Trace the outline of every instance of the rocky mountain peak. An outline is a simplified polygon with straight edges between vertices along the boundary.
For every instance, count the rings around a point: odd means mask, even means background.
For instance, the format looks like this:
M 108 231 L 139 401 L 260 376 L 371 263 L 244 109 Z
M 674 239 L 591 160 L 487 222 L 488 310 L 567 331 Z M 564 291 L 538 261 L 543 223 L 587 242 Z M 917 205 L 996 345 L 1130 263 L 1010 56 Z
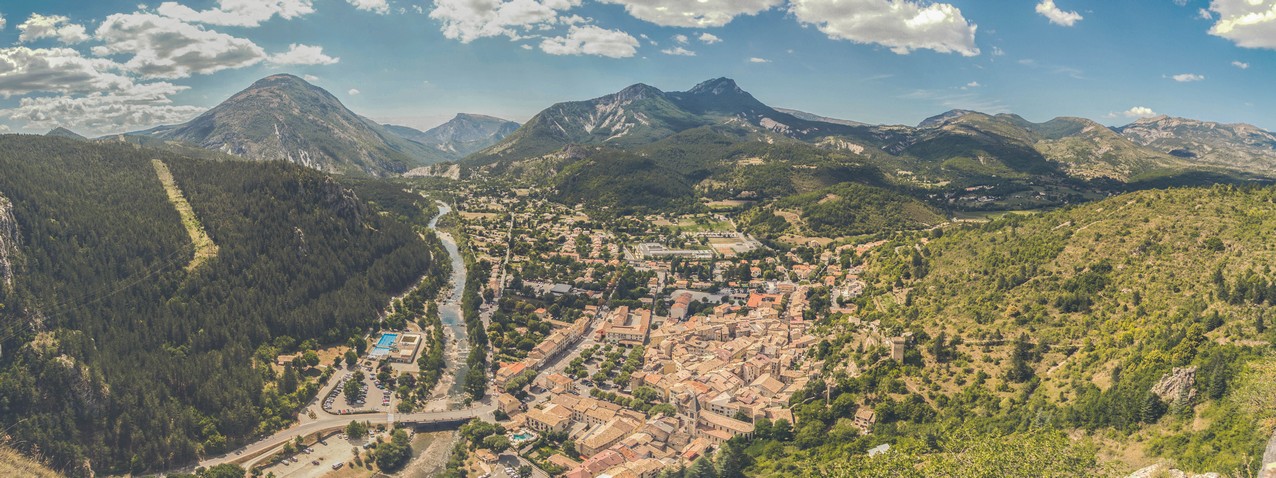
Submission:
M 612 96 L 617 100 L 623 102 L 629 102 L 656 97 L 665 95 L 662 91 L 654 87 L 641 83 L 629 86 Z
M 970 110 L 955 109 L 926 119 L 919 123 L 918 128 L 933 128 L 942 126 L 952 121 L 971 114 L 979 114 L 978 112 Z
M 748 94 L 738 86 L 734 80 L 722 77 L 703 82 L 697 85 L 687 92 L 690 95 L 731 95 Z

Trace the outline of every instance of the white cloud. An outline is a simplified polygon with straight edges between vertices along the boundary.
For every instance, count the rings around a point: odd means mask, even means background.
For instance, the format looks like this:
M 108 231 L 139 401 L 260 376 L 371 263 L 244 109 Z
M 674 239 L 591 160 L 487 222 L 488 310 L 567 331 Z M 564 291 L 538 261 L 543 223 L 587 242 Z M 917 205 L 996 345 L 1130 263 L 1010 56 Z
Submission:
M 1187 73 L 1177 74 L 1171 77 L 1174 81 L 1179 82 L 1196 82 L 1205 80 L 1205 76 L 1197 74 Z
M 442 22 L 442 31 L 447 38 L 467 43 L 479 38 L 504 36 L 514 39 L 521 39 L 521 32 L 543 25 L 559 23 L 559 12 L 581 5 L 579 0 L 434 0 L 435 7 L 430 13 L 431 18 Z
M 697 0 L 693 1 L 681 0 L 599 0 L 603 3 L 623 5 L 626 11 L 636 18 L 663 26 L 682 27 L 719 27 L 730 23 L 735 17 L 743 15 L 754 15 L 782 4 L 785 0 Z
M 960 89 L 966 90 L 969 89 L 978 88 L 982 86 L 981 84 L 976 81 L 972 81 L 961 87 Z
M 662 50 L 661 52 L 667 55 L 680 56 L 696 56 L 696 53 L 680 46 L 676 47 Z
M 2 15 L 4 14 L 0 14 L 0 30 L 4 29 L 6 25 L 6 21 L 4 16 Z
M 78 51 L 68 48 L 34 49 L 22 46 L 0 48 L 0 95 L 7 97 L 38 92 L 79 93 L 126 90 L 134 86 L 133 80 L 117 72 L 122 68 L 110 60 L 84 57 Z
M 4 112 L 9 119 L 26 122 L 28 128 L 50 128 L 54 126 L 67 126 L 97 132 L 116 132 L 164 123 L 182 122 L 204 110 L 199 107 L 173 105 L 170 96 L 188 88 L 165 82 L 139 83 L 125 74 L 128 68 L 109 59 L 84 57 L 79 51 L 68 48 L 33 49 L 23 46 L 0 48 L 0 95 L 6 96 L 54 93 L 50 96 L 29 96 L 21 99 L 17 106 Z
M 721 42 L 721 38 L 707 32 L 702 34 L 698 37 L 699 41 L 705 44 L 713 44 Z
M 173 105 L 169 96 L 187 88 L 166 83 L 153 83 L 138 86 L 128 91 L 104 93 L 98 92 L 85 96 L 26 97 L 21 100 L 18 106 L 8 112 L 10 119 L 25 122 L 28 129 L 50 129 L 57 126 L 69 127 L 100 134 L 139 129 L 160 124 L 173 124 L 185 122 L 204 111 L 202 107 Z
M 1244 70 L 1248 69 L 1250 66 L 1250 64 L 1245 62 L 1239 61 L 1233 61 L 1232 60 L 1231 65 L 1237 68 Z
M 1210 34 L 1230 40 L 1239 46 L 1247 48 L 1257 48 L 1276 49 L 1276 0 L 1213 0 L 1210 5 L 1210 10 L 1218 15 L 1218 19 L 1209 31 Z
M 758 57 L 752 57 L 748 59 L 749 64 L 750 63 L 754 63 L 758 64 L 765 63 L 770 63 L 771 61 L 770 60 Z
M 980 52 L 975 43 L 976 25 L 967 21 L 956 6 L 942 3 L 922 3 L 911 0 L 792 0 L 790 10 L 801 23 L 814 25 L 830 38 L 848 40 L 858 43 L 884 45 L 897 54 L 905 54 L 918 49 L 928 49 L 943 53 L 958 53 L 964 56 L 976 56 Z
M 1070 27 L 1084 18 L 1075 11 L 1065 11 L 1056 6 L 1054 0 L 1043 0 L 1035 6 L 1036 12 L 1045 17 L 1053 24 Z
M 249 40 L 213 31 L 172 18 L 148 13 L 114 14 L 107 17 L 95 32 L 95 37 L 105 44 L 93 48 L 94 54 L 101 56 L 125 55 L 129 57 L 123 67 L 144 77 L 153 78 L 182 78 L 197 74 L 209 74 L 221 70 L 246 67 L 262 62 L 268 57 L 262 48 Z
M 1035 69 L 1044 69 L 1056 74 L 1065 75 L 1075 79 L 1085 79 L 1084 72 L 1076 68 L 1059 65 L 1040 63 L 1033 59 L 1021 59 L 1016 62 L 1024 66 Z
M 351 88 L 353 89 L 348 90 L 348 95 L 352 96 L 356 96 L 361 94 L 360 90 Z
M 623 31 L 606 29 L 592 25 L 572 26 L 566 36 L 562 36 L 544 39 L 540 45 L 540 50 L 553 55 L 594 55 L 615 58 L 627 58 L 635 55 L 639 44 L 638 40 Z
M 156 10 L 158 14 L 185 21 L 223 26 L 255 27 L 277 15 L 284 19 L 291 19 L 315 12 L 311 0 L 218 0 L 218 6 L 207 10 L 199 11 L 175 2 L 164 2 Z M 139 5 L 139 10 L 144 10 L 144 7 Z
M 1213 20 L 1213 14 L 1209 10 L 1201 7 L 1198 11 L 1198 18 L 1204 20 Z
M 338 63 L 340 59 L 335 57 L 331 57 L 323 53 L 323 48 L 319 46 L 292 44 L 287 52 L 270 56 L 270 62 L 277 65 L 330 65 Z
M 32 14 L 29 19 L 16 27 L 20 30 L 19 42 L 29 42 L 47 38 L 55 38 L 65 44 L 74 44 L 84 42 L 90 38 L 82 25 L 71 23 L 68 17 L 58 15 L 46 16 L 39 14 Z
M 373 12 L 380 14 L 385 14 L 389 13 L 389 6 L 386 0 L 347 0 L 350 4 L 360 10 Z
M 949 109 L 960 109 L 977 111 L 990 114 L 1007 112 L 1009 107 L 999 100 L 987 98 L 978 93 L 969 91 L 961 91 L 950 88 L 942 89 L 921 89 L 899 96 L 899 98 L 923 102 L 934 105 L 938 108 Z
M 1142 118 L 1159 116 L 1158 114 L 1150 108 L 1142 106 L 1135 106 L 1121 113 L 1122 116 L 1133 118 Z
M 686 35 L 680 34 L 673 36 L 674 41 L 679 44 L 686 44 L 689 42 L 689 38 Z

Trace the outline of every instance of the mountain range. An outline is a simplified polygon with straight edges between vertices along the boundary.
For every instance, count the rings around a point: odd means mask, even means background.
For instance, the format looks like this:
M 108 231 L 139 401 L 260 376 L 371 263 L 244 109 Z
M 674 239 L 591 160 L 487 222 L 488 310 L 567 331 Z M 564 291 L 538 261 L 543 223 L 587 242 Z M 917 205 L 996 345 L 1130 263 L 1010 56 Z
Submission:
M 334 95 L 293 75 L 280 74 L 266 77 L 189 122 L 180 125 L 163 126 L 129 135 L 172 143 L 182 143 L 253 160 L 282 160 L 333 173 L 378 176 L 396 175 L 417 167 L 455 160 L 465 153 L 488 146 L 503 137 L 515 125 L 495 118 L 464 115 L 426 133 L 403 127 L 382 125 L 350 111 Z
M 451 160 L 458 160 L 463 157 L 493 145 L 519 128 L 519 123 L 484 115 L 461 113 L 446 123 L 425 132 L 405 126 L 386 125 L 387 129 L 402 137 L 428 146 L 444 154 Z
M 1037 124 L 1013 114 L 990 115 L 968 110 L 953 110 L 925 120 L 915 127 L 870 124 L 829 118 L 794 110 L 768 107 L 728 78 L 720 78 L 701 83 L 688 91 L 667 93 L 641 83 L 616 93 L 591 100 L 562 103 L 549 107 L 501 142 L 466 159 L 474 167 L 505 161 L 516 161 L 552 153 L 570 144 L 592 144 L 622 149 L 646 146 L 690 130 L 707 127 L 731 128 L 746 134 L 744 140 L 772 142 L 794 140 L 825 149 L 838 149 L 869 158 L 880 152 L 925 169 L 928 163 L 973 160 L 987 167 L 1062 172 L 1064 176 L 1082 179 L 1104 178 L 1128 183 L 1144 175 L 1200 170 L 1218 170 L 1242 173 L 1276 171 L 1276 135 L 1247 124 L 1231 125 L 1169 117 L 1148 118 L 1113 129 L 1083 118 L 1064 117 Z M 962 169 L 960 164 L 949 164 L 946 169 Z
M 1130 190 L 1168 185 L 1263 180 L 1276 175 L 1276 135 L 1256 127 L 1165 117 L 1147 118 L 1114 129 L 1084 118 L 1063 117 L 1037 124 L 1016 115 L 954 110 L 927 119 L 916 125 L 875 125 L 768 106 L 727 78 L 711 79 L 682 92 L 669 92 L 641 83 L 595 99 L 553 104 L 522 125 L 484 115 L 462 114 L 429 131 L 377 123 L 347 109 L 334 95 L 297 77 L 283 74 L 266 77 L 191 121 L 113 138 L 200 155 L 228 155 L 255 160 L 285 160 L 332 173 L 389 177 L 439 163 L 458 163 L 467 174 L 513 174 L 524 180 L 541 181 L 562 195 L 624 210 L 634 206 L 693 207 L 696 201 L 778 199 L 850 182 L 895 190 L 922 199 L 944 210 L 1018 209 L 1056 206 Z M 663 180 L 659 186 L 637 181 L 639 168 Z M 50 134 L 75 134 L 61 129 Z

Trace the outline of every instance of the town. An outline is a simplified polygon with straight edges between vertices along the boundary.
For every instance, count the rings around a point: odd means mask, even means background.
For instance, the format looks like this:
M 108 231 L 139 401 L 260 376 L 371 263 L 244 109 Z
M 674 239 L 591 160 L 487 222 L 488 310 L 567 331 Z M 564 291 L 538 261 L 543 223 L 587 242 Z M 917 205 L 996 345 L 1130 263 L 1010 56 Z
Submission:
M 550 201 L 534 190 L 474 187 L 457 194 L 460 223 L 476 261 L 490 265 L 493 272 L 482 294 L 489 300 L 482 310 L 493 350 L 493 379 L 497 424 L 509 440 L 484 441 L 466 466 L 474 476 L 502 476 L 500 453 L 515 454 L 539 474 L 574 477 L 607 476 L 649 478 L 666 469 L 685 468 L 737 437 L 748 439 L 760 429 L 792 431 L 794 421 L 789 399 L 824 367 L 809 352 L 818 342 L 814 319 L 831 311 L 851 312 L 840 303 L 857 296 L 864 286 L 846 254 L 777 253 L 737 229 L 732 220 L 720 214 L 593 218 L 581 207 L 570 208 Z M 867 406 L 855 419 L 862 432 L 870 433 L 875 419 Z M 876 343 L 902 355 L 906 340 L 881 336 Z

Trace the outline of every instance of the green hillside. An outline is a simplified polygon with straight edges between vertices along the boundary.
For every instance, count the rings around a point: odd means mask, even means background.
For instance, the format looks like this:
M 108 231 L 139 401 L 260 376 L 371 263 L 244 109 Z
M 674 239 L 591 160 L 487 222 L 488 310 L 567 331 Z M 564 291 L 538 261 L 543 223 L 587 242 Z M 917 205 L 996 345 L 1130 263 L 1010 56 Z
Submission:
M 286 425 L 314 391 L 314 382 L 280 381 L 267 365 L 278 354 L 346 340 L 374 322 L 391 296 L 404 290 L 423 274 L 442 275 L 429 246 L 409 226 L 378 213 L 341 184 L 320 173 L 286 163 L 204 162 L 125 144 L 94 144 L 59 138 L 0 136 L 0 194 L 12 201 L 19 245 L 18 270 L 13 291 L 0 287 L 0 425 L 23 449 L 34 449 L 72 475 L 135 473 L 187 464 L 200 455 L 224 452 L 254 435 Z M 151 160 L 162 159 L 220 253 L 197 269 L 185 270 L 194 252 L 177 210 L 169 203 Z
M 914 230 L 944 223 L 945 218 L 930 207 L 918 200 L 886 189 L 854 183 L 843 183 L 813 192 L 791 196 L 775 202 L 773 210 L 794 212 L 800 219 L 797 224 L 792 224 L 780 215 L 768 209 L 758 211 L 752 219 L 754 230 L 766 237 L 773 237 L 785 233 L 807 236 L 834 238 L 873 234 L 889 231 Z
M 613 150 L 594 150 L 562 169 L 553 180 L 558 192 L 555 199 L 568 204 L 588 204 L 607 214 L 623 215 L 644 212 L 693 208 L 695 204 L 692 186 L 676 172 L 662 167 L 651 159 Z
M 823 463 L 840 454 L 898 440 L 921 440 L 920 454 L 941 453 L 943 446 L 928 441 L 963 423 L 987 437 L 1036 430 L 1058 430 L 1090 438 L 1100 449 L 1099 457 L 1123 473 L 1152 460 L 1166 460 L 1190 472 L 1252 473 L 1276 421 L 1276 390 L 1270 375 L 1276 371 L 1274 316 L 1269 306 L 1276 301 L 1276 281 L 1270 265 L 1276 258 L 1276 189 L 1217 188 L 1144 191 L 1036 216 L 1010 216 L 984 225 L 949 228 L 940 232 L 902 235 L 864 255 L 866 294 L 854 300 L 865 322 L 879 322 L 883 335 L 835 315 L 823 325 L 830 335 L 819 356 L 833 384 L 826 407 L 823 381 L 817 381 L 793 399 L 800 426 L 788 452 L 760 460 L 759 470 L 784 469 L 787 463 Z M 823 439 L 846 432 L 843 421 L 864 406 L 875 408 L 879 421 L 871 436 L 845 441 Z M 881 336 L 896 336 L 911 331 L 914 341 L 903 363 L 882 359 L 887 350 L 878 345 Z M 1195 376 L 1159 395 L 1150 390 L 1177 369 L 1195 367 Z

